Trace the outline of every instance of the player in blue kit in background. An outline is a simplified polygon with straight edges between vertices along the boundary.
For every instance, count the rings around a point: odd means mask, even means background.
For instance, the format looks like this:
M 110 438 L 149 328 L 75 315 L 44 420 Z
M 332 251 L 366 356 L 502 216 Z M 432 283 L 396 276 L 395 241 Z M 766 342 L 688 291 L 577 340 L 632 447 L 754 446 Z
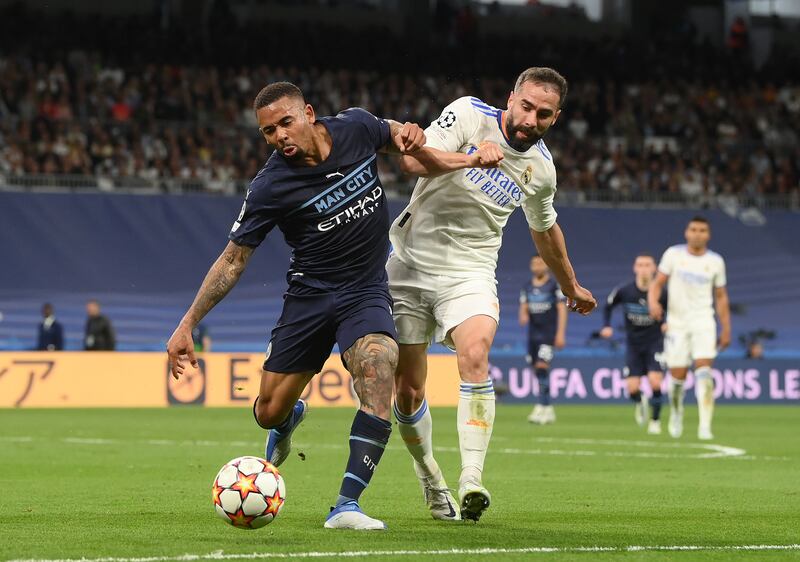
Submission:
M 647 293 L 656 273 L 656 262 L 652 255 L 642 253 L 636 257 L 633 268 L 635 276 L 634 281 L 616 288 L 609 294 L 604 310 L 604 326 L 600 332 L 601 337 L 608 339 L 613 337 L 614 331 L 611 325 L 611 316 L 614 308 L 619 305 L 623 305 L 627 340 L 625 376 L 630 399 L 635 405 L 635 420 L 640 426 L 644 425 L 647 419 L 648 402 L 641 392 L 640 385 L 640 377 L 647 376 L 653 393 L 649 401 L 651 416 L 648 426 L 648 433 L 652 435 L 661 435 L 660 413 L 662 402 L 661 386 L 663 378 L 663 369 L 661 361 L 664 339 L 663 333 L 665 325 L 650 315 L 647 303 Z M 666 307 L 666 290 L 661 295 L 662 306 Z
M 549 393 L 549 371 L 555 350 L 564 348 L 567 319 L 567 310 L 564 297 L 556 281 L 550 274 L 549 268 L 540 256 L 534 256 L 529 264 L 533 276 L 531 280 L 522 290 L 520 296 L 519 321 L 522 326 L 528 325 L 528 361 L 534 368 L 538 383 L 538 402 L 527 419 L 532 423 L 541 424 L 555 423 L 556 418 Z

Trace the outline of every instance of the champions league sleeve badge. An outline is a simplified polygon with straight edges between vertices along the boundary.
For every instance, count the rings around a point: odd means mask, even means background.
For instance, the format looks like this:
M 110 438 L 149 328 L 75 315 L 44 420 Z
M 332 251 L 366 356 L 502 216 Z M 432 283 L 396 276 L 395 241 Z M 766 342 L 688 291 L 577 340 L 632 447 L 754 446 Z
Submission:
M 450 128 L 454 124 L 456 120 L 456 114 L 452 111 L 447 111 L 440 116 L 436 122 L 437 125 L 442 128 Z

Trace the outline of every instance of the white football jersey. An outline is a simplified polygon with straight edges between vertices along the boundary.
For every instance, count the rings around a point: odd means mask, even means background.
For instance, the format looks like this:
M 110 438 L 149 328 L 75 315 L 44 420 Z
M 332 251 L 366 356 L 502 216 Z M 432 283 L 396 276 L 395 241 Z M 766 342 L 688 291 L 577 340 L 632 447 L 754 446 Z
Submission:
M 665 251 L 658 267 L 659 271 L 669 276 L 668 286 L 667 322 L 670 328 L 689 327 L 697 323 L 714 323 L 714 288 L 726 286 L 726 271 L 724 259 L 718 254 L 710 250 L 699 256 L 690 253 L 684 244 L 670 247 Z
M 436 275 L 494 278 L 503 229 L 513 211 L 521 206 L 532 229 L 544 232 L 557 221 L 553 201 L 556 188 L 556 173 L 552 156 L 542 140 L 525 152 L 519 152 L 509 146 L 501 127 L 501 111 L 473 97 L 462 97 L 448 105 L 437 120 L 426 129 L 427 146 L 447 152 L 473 153 L 483 141 L 492 141 L 501 147 L 505 157 L 497 169 L 463 169 L 432 178 L 419 178 L 409 204 L 392 225 L 390 235 L 394 253 L 407 266 Z

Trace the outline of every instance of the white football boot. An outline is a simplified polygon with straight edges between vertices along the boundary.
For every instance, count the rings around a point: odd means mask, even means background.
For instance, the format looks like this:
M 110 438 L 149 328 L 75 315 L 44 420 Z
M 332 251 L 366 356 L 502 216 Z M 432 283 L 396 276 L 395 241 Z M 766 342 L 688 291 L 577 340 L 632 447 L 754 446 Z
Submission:
M 542 424 L 554 424 L 556 420 L 556 417 L 553 405 L 549 405 L 544 407 L 542 418 Z
M 428 507 L 433 518 L 437 520 L 448 521 L 460 521 L 461 517 L 460 510 L 440 471 L 439 474 L 429 478 L 420 474 L 421 470 L 416 462 L 414 462 L 414 468 L 423 490 L 424 500 Z
M 543 406 L 539 404 L 536 404 L 531 412 L 528 416 L 527 420 L 532 423 L 537 424 L 543 424 L 542 418 L 544 410 Z
M 467 481 L 459 484 L 459 497 L 461 509 L 461 517 L 465 520 L 471 520 L 477 522 L 491 503 L 491 496 L 487 489 L 478 483 Z
M 662 429 L 660 420 L 650 420 L 648 425 L 647 432 L 650 435 L 661 435 Z
M 386 530 L 388 526 L 383 522 L 365 515 L 356 501 L 349 501 L 332 508 L 324 524 L 324 528 L 331 529 L 370 530 Z
M 698 426 L 698 431 L 697 435 L 699 440 L 713 440 L 714 438 L 710 427 L 703 425 Z

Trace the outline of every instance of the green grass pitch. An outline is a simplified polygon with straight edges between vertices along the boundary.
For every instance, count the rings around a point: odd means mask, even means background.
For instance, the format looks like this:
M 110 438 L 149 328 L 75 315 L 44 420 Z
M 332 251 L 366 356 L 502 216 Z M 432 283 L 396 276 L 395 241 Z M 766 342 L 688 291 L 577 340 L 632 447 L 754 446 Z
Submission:
M 280 468 L 287 485 L 287 502 L 279 518 L 266 528 L 247 532 L 226 525 L 215 516 L 210 497 L 210 484 L 217 470 L 229 459 L 246 454 L 263 455 L 264 432 L 256 427 L 249 409 L 57 410 L 0 410 L 0 560 L 29 559 L 45 560 L 116 558 L 119 562 L 177 560 L 250 560 L 306 553 L 293 559 L 342 559 L 310 553 L 364 552 L 372 560 L 781 560 L 800 558 L 800 407 L 717 406 L 714 448 L 695 440 L 696 410 L 687 408 L 686 433 L 681 440 L 649 436 L 633 422 L 632 406 L 557 406 L 558 423 L 540 428 L 526 423 L 527 408 L 498 404 L 496 425 L 483 481 L 493 494 L 493 504 L 478 524 L 433 522 L 426 510 L 407 454 L 396 431 L 361 504 L 367 513 L 387 521 L 389 531 L 362 533 L 322 529 L 331 500 L 335 498 L 346 461 L 346 437 L 353 414 L 352 410 L 314 408 L 296 434 L 294 455 Z M 433 410 L 437 455 L 451 486 L 456 485 L 460 466 L 454 408 Z M 782 550 L 741 550 L 752 545 L 782 546 Z M 696 550 L 654 550 L 685 546 L 703 547 Z

